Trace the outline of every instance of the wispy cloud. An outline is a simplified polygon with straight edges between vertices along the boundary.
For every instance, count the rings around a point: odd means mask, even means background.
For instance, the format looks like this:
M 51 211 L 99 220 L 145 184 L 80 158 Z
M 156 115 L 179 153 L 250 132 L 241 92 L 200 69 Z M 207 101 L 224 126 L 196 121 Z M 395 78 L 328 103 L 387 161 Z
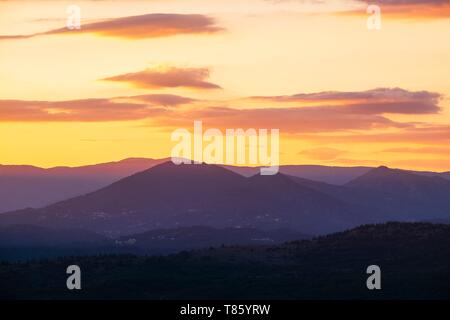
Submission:
M 441 109 L 438 105 L 439 101 L 442 97 L 440 94 L 427 91 L 410 91 L 399 88 L 376 88 L 378 89 L 356 92 L 343 92 L 331 91 L 315 93 L 305 93 L 283 96 L 266 96 L 252 97 L 251 99 L 258 101 L 266 101 L 280 103 L 295 103 L 304 105 L 327 106 L 344 106 L 347 112 L 366 114 L 381 114 L 385 113 L 400 114 L 429 114 L 436 113 Z
M 209 77 L 210 73 L 208 68 L 188 68 L 168 67 L 162 69 L 158 68 L 154 69 L 148 69 L 141 71 L 118 75 L 102 79 L 102 80 L 128 83 L 136 87 L 148 89 L 173 88 L 184 87 L 194 89 L 221 89 L 219 85 L 206 81 Z
M 211 17 L 199 14 L 169 14 L 159 13 L 157 14 L 148 14 L 110 19 L 104 21 L 88 23 L 83 24 L 80 30 L 71 30 L 64 28 L 54 29 L 38 33 L 23 35 L 0 35 L 0 39 L 23 39 L 46 35 L 93 34 L 108 37 L 114 37 L 130 39 L 139 39 L 165 37 L 184 34 L 207 34 L 219 32 L 224 29 L 216 25 L 216 21 Z
M 427 140 L 443 141 L 450 138 L 450 130 L 445 127 L 428 123 L 392 120 L 384 113 L 417 114 L 439 113 L 438 101 L 440 94 L 424 91 L 411 91 L 397 89 L 378 89 L 359 92 L 334 92 L 303 94 L 279 97 L 262 97 L 266 107 L 233 107 L 233 101 L 219 101 L 198 100 L 171 94 L 152 94 L 102 99 L 90 99 L 63 101 L 46 101 L 0 100 L 0 121 L 106 121 L 147 120 L 152 127 L 167 128 L 191 127 L 194 120 L 202 120 L 205 126 L 223 129 L 230 128 L 279 128 L 282 133 L 294 135 L 299 134 L 305 139 L 335 142 L 367 142 Z M 340 155 L 337 150 L 321 150 L 304 151 L 304 156 L 331 157 Z M 299 106 L 270 106 L 270 104 L 293 99 Z M 326 104 L 310 105 L 310 101 L 317 101 Z M 308 101 L 306 106 L 301 103 Z
M 378 5 L 381 9 L 383 15 L 391 18 L 410 19 L 426 19 L 445 18 L 450 17 L 450 1 L 446 0 L 377 0 L 375 1 L 363 0 L 281 0 L 263 0 L 275 4 L 295 4 L 302 5 L 304 9 L 310 12 L 315 12 L 334 13 L 345 16 L 352 15 L 367 15 L 366 8 L 370 5 Z
M 446 0 L 378 0 L 373 2 L 369 1 L 363 1 L 369 4 L 375 4 L 380 6 L 383 15 L 393 18 L 408 19 L 427 19 L 446 18 L 450 17 L 450 1 Z
M 192 103 L 198 100 L 182 96 L 171 94 L 148 94 L 146 95 L 140 95 L 114 98 L 115 101 L 131 101 L 141 103 L 148 103 L 159 106 L 174 107 Z
M 173 95 L 141 95 L 139 96 L 122 97 L 103 99 L 86 99 L 62 101 L 38 101 L 16 100 L 0 100 L 0 122 L 24 121 L 28 122 L 51 121 L 78 121 L 85 122 L 118 121 L 136 120 L 145 119 L 170 112 L 170 108 L 195 101 L 189 98 Z
M 197 109 L 177 112 L 166 118 L 162 117 L 156 121 L 160 124 L 176 127 L 179 126 L 188 126 L 192 123 L 192 119 L 201 119 L 208 126 L 219 128 L 280 128 L 282 132 L 286 133 L 325 132 L 347 130 L 353 129 L 364 130 L 380 128 L 400 128 L 410 126 L 413 124 L 396 122 L 379 115 L 356 114 L 352 112 L 347 112 L 346 108 L 322 107 L 298 108 L 271 108 L 241 109 L 226 107 L 209 107 L 211 108 Z

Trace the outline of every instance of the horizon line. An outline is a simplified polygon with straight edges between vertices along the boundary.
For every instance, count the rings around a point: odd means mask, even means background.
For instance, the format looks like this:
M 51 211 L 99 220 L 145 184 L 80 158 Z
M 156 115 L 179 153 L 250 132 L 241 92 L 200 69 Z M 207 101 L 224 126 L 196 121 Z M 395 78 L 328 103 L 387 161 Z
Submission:
M 154 158 L 152 157 L 126 157 L 118 160 L 114 160 L 73 166 L 69 165 L 62 165 L 50 166 L 48 167 L 30 164 L 6 164 L 0 163 L 0 167 L 4 166 L 5 167 L 31 167 L 37 169 L 45 170 L 60 169 L 60 168 L 73 169 L 94 166 L 109 164 L 119 163 L 131 160 L 144 160 L 161 161 L 161 163 L 167 162 L 171 161 L 171 157 Z M 427 172 L 438 173 L 440 174 L 450 172 L 450 170 L 441 171 L 427 170 L 418 170 L 405 168 L 393 167 L 386 165 L 381 164 L 381 165 L 370 166 L 366 165 L 355 165 L 351 166 L 339 165 L 310 164 L 305 163 L 291 163 L 287 164 L 280 164 L 279 167 L 296 166 L 313 166 L 317 167 L 338 168 L 373 168 L 386 167 L 390 169 L 399 170 L 418 172 Z M 252 168 L 257 169 L 266 166 L 258 165 L 239 165 L 235 164 L 215 163 L 209 163 L 203 162 L 203 164 L 222 166 L 230 167 L 247 168 Z M 191 159 L 192 163 L 195 161 Z

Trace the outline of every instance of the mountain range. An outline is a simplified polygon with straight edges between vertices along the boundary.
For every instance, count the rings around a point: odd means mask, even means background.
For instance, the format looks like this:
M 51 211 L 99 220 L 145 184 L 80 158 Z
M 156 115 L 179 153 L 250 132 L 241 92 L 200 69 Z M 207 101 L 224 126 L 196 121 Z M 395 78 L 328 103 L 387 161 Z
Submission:
M 115 181 L 135 173 L 149 168 L 157 164 L 167 161 L 167 159 L 129 158 L 121 161 L 104 163 L 100 164 L 76 167 L 56 167 L 46 169 L 28 165 L 0 165 L 0 212 L 3 212 L 31 207 L 42 207 L 58 201 L 63 200 L 97 190 L 110 184 Z
M 253 227 L 265 229 L 290 228 L 303 232 L 308 229 L 310 234 L 345 229 L 359 222 L 351 208 L 341 201 L 318 191 L 299 185 L 287 176 L 280 174 L 273 176 L 255 176 L 247 178 L 219 166 L 211 165 L 175 165 L 171 162 L 165 162 L 154 167 L 122 179 L 104 188 L 85 195 L 62 201 L 40 209 L 28 209 L 0 214 L 0 225 L 11 224 L 29 224 L 59 228 L 73 228 L 90 230 L 110 236 L 135 233 L 155 229 L 197 225 L 216 227 Z
M 128 176 L 143 171 L 161 163 L 169 161 L 171 159 L 130 158 L 119 161 L 76 167 L 55 167 L 46 169 L 28 165 L 0 165 L 0 213 L 29 207 L 38 208 L 97 190 Z M 342 185 L 370 171 L 372 167 L 334 167 L 315 165 L 285 165 L 280 167 L 280 172 L 284 174 L 335 185 Z M 222 167 L 247 177 L 259 174 L 259 167 L 243 167 L 223 165 Z M 409 171 L 413 173 L 428 176 L 439 176 L 450 179 L 450 172 L 443 173 L 419 171 Z
M 38 209 L 26 209 L 0 214 L 0 225 L 27 224 L 55 228 L 83 229 L 112 237 L 133 234 L 155 229 L 187 227 L 198 225 L 219 228 L 231 228 L 242 227 L 266 230 L 287 228 L 305 234 L 323 234 L 348 229 L 362 224 L 392 221 L 417 221 L 438 219 L 443 220 L 450 218 L 450 181 L 445 178 L 380 167 L 371 170 L 340 186 L 282 174 L 267 176 L 257 175 L 246 177 L 217 165 L 175 165 L 169 161 L 158 164 L 151 168 L 122 179 L 96 191 L 66 200 Z

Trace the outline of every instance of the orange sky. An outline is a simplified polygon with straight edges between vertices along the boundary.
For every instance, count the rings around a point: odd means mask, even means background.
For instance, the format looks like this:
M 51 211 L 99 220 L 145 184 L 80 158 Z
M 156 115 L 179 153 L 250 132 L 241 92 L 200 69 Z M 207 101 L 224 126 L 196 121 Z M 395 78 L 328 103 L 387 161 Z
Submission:
M 235 1 L 223 0 L 55 1 L 7 1 L 0 2 L 0 164 L 31 164 L 46 167 L 58 165 L 79 165 L 116 160 L 128 157 L 168 157 L 173 144 L 169 134 L 178 127 L 192 129 L 194 120 L 201 120 L 206 127 L 229 128 L 279 128 L 281 135 L 280 157 L 283 164 L 299 163 L 352 166 L 357 165 L 387 165 L 393 167 L 444 171 L 450 169 L 450 10 L 447 0 L 417 0 L 415 5 L 403 5 L 394 0 L 380 1 L 382 30 L 367 30 L 367 4 L 361 1 L 334 0 L 330 1 L 264 0 Z M 81 31 L 70 31 L 65 28 L 68 4 L 78 4 L 81 9 Z

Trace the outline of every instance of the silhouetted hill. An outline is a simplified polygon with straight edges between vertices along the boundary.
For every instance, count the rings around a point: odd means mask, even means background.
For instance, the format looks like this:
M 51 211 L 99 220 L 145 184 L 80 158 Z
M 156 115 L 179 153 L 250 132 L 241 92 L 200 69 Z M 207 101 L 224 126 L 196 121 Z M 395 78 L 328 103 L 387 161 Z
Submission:
M 46 169 L 27 165 L 0 165 L 0 213 L 29 207 L 38 208 L 100 189 L 120 179 L 145 170 L 171 159 L 129 158 L 119 161 L 76 167 L 55 167 Z M 278 170 L 283 174 L 336 185 L 342 185 L 370 171 L 371 167 L 334 167 L 315 165 L 283 165 Z M 241 167 L 225 165 L 220 166 L 246 177 L 252 176 L 259 173 L 259 167 Z M 427 176 L 440 176 L 450 180 L 449 172 L 444 173 L 409 171 L 416 174 Z
M 51 227 L 85 229 L 112 236 L 123 234 L 131 234 L 156 229 L 199 225 L 222 228 L 231 227 L 247 227 L 263 229 L 291 228 L 306 234 L 321 234 L 342 230 L 362 224 L 389 221 L 419 221 L 450 218 L 450 181 L 439 177 L 414 174 L 410 172 L 382 167 L 374 169 L 342 186 L 338 186 L 280 174 L 273 176 L 257 175 L 247 178 L 216 165 L 177 165 L 167 162 L 128 177 L 92 193 L 60 202 L 38 210 L 28 209 L 0 215 L 0 225 L 17 224 L 32 224 Z
M 353 206 L 367 218 L 366 223 L 392 221 L 426 221 L 436 219 L 450 219 L 450 181 L 436 176 L 429 176 L 416 174 L 409 171 L 390 169 L 386 167 L 381 167 L 372 170 L 342 186 L 338 186 L 291 176 L 292 180 L 301 185 L 329 195 Z
M 448 172 L 444 172 L 439 174 L 440 177 L 450 180 L 450 171 Z
M 355 191 L 355 195 L 361 200 L 365 201 L 368 205 L 377 210 L 382 218 L 386 219 L 405 220 L 418 220 L 442 218 L 450 218 L 450 181 L 438 176 L 431 176 L 431 177 L 415 174 L 404 170 L 390 169 L 386 167 L 380 167 L 370 171 L 364 175 L 353 180 L 345 185 Z
M 0 165 L 0 176 L 4 177 L 21 176 L 25 176 L 29 177 L 46 175 L 51 176 L 57 176 L 61 177 L 66 176 L 105 176 L 109 177 L 126 176 L 149 168 L 157 164 L 168 161 L 168 159 L 134 158 L 128 158 L 123 160 L 76 167 L 60 166 L 48 168 L 47 169 L 28 165 Z
M 247 178 L 215 165 L 175 165 L 169 161 L 150 169 L 133 175 L 92 193 L 60 202 L 38 210 L 28 209 L 0 215 L 0 225 L 24 223 L 56 227 L 68 227 L 86 229 L 110 235 L 135 233 L 153 229 L 168 228 L 183 226 L 203 225 L 221 228 L 243 226 L 264 229 L 291 228 L 311 234 L 342 230 L 362 222 L 352 208 L 341 201 L 322 193 L 299 185 L 281 174 L 273 176 L 258 176 Z
M 277 221 L 285 222 L 286 227 L 295 228 L 304 232 L 309 229 L 310 234 L 325 233 L 346 229 L 360 224 L 365 218 L 352 206 L 334 197 L 312 187 L 298 184 L 289 177 L 282 174 L 278 174 L 273 176 L 256 175 L 247 179 L 254 188 L 248 192 L 246 197 L 256 203 L 261 202 L 266 209 L 262 211 Z M 256 196 L 253 190 L 258 190 Z M 248 210 L 251 211 L 251 205 Z
M 286 165 L 281 167 L 280 172 L 281 172 L 287 175 L 294 176 L 311 180 L 337 185 L 342 185 L 361 175 L 366 173 L 373 168 L 369 167 L 360 166 L 352 167 L 323 166 L 318 165 Z
M 310 165 L 283 165 L 279 167 L 279 172 L 286 175 L 293 176 L 326 183 L 338 185 L 344 184 L 361 175 L 366 173 L 372 169 L 371 167 L 342 167 L 332 166 Z M 236 166 L 224 165 L 223 167 L 247 177 L 249 177 L 257 174 L 261 171 L 259 167 L 249 167 L 241 166 L 243 167 Z
M 181 253 L 166 257 L 140 257 L 128 255 L 92 256 L 61 259 L 50 261 L 20 264 L 3 264 L 0 269 L 1 297 L 41 299 L 55 298 L 98 299 L 450 299 L 450 282 L 444 281 L 450 277 L 450 226 L 422 223 L 388 223 L 380 225 L 366 225 L 355 229 L 310 240 L 297 241 L 275 246 L 220 247 Z M 77 264 L 87 276 L 83 277 L 82 290 L 75 293 L 65 289 L 66 275 L 64 271 L 69 264 Z M 366 287 L 367 267 L 374 264 L 381 268 L 381 290 L 370 291 Z
M 113 182 L 137 172 L 145 170 L 157 164 L 167 161 L 166 159 L 129 158 L 121 161 L 104 163 L 100 164 L 77 167 L 57 167 L 46 169 L 32 166 L 20 165 L 0 165 L 0 213 L 29 207 L 42 207 L 52 203 L 97 190 Z

